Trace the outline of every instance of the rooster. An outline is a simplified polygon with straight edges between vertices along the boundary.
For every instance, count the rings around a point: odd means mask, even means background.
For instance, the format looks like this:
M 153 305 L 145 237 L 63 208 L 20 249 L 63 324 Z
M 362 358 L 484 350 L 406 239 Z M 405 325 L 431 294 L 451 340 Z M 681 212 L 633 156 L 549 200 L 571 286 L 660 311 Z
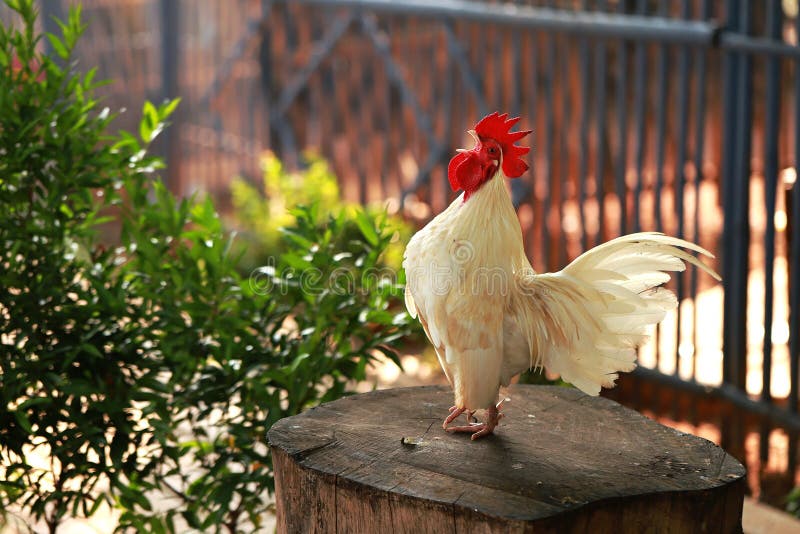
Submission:
M 589 395 L 598 396 L 601 387 L 613 387 L 620 371 L 634 370 L 638 346 L 646 340 L 646 328 L 661 321 L 678 304 L 674 294 L 661 286 L 671 278 L 667 271 L 684 271 L 687 261 L 719 280 L 719 275 L 684 249 L 713 257 L 707 250 L 689 242 L 649 231 L 620 237 L 587 251 L 558 273 L 535 274 L 524 250 L 521 229 L 503 178 L 519 178 L 529 167 L 522 158 L 531 149 L 515 144 L 531 131 L 509 131 L 519 120 L 496 112 L 482 119 L 469 133 L 475 139 L 474 149 L 459 149 L 448 165 L 448 179 L 453 190 L 464 192 L 409 241 L 403 263 L 406 275 L 405 303 L 410 314 L 421 322 L 455 395 L 455 403 L 442 425 L 448 432 L 471 432 L 473 440 L 493 433 L 503 415 L 497 402 L 500 386 L 507 386 L 515 375 L 527 370 L 546 368 Z M 485 421 L 478 423 L 473 414 L 480 409 L 486 409 Z M 466 412 L 467 425 L 450 425 Z

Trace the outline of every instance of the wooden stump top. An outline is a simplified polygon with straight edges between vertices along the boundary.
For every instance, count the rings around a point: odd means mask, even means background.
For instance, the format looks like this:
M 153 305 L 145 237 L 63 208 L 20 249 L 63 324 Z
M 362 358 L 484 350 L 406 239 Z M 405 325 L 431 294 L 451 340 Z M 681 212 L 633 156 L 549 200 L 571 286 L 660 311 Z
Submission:
M 526 531 L 532 528 L 563 531 L 651 531 L 672 530 L 730 532 L 741 531 L 741 513 L 746 471 L 739 462 L 709 441 L 668 428 L 608 399 L 588 396 L 575 389 L 544 386 L 518 386 L 511 388 L 503 411 L 506 415 L 494 435 L 472 442 L 467 434 L 447 434 L 440 425 L 454 399 L 447 387 L 424 387 L 384 390 L 342 399 L 277 422 L 268 433 L 275 464 L 279 526 L 288 531 L 348 531 L 343 524 L 366 532 L 386 528 L 412 532 L 423 526 L 429 531 L 475 531 L 478 526 Z

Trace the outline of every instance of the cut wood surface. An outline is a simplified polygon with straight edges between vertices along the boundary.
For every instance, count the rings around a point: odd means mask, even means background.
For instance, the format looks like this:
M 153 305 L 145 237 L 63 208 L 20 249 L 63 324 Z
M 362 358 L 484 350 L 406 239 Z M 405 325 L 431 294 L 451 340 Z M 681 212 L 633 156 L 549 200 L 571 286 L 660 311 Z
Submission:
M 576 389 L 544 386 L 518 386 L 511 388 L 503 411 L 506 415 L 493 436 L 472 442 L 467 434 L 447 434 L 440 425 L 454 399 L 449 388 L 436 386 L 386 390 L 345 398 L 277 422 L 268 433 L 275 467 L 278 532 L 606 532 L 740 532 L 746 472 L 740 463 L 711 442 L 663 426 L 608 399 L 587 396 Z

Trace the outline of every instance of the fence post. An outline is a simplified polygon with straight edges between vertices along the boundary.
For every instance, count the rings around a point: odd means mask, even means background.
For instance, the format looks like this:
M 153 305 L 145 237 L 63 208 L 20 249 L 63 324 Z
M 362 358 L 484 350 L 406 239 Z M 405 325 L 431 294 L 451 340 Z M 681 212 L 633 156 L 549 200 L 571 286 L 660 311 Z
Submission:
M 180 0 L 160 0 L 161 28 L 161 74 L 162 84 L 161 97 L 165 100 L 179 97 L 180 31 Z M 182 112 L 180 105 L 171 118 L 171 126 L 165 130 L 162 141 L 164 158 L 167 167 L 164 178 L 168 187 L 177 193 L 180 186 L 180 119 Z
M 767 61 L 766 72 L 764 157 L 764 178 L 766 211 L 767 219 L 764 242 L 765 265 L 764 270 L 765 277 L 764 324 L 762 376 L 762 401 L 771 402 L 772 341 L 771 333 L 773 322 L 774 280 L 776 229 L 773 222 L 776 209 L 779 156 L 778 140 L 780 128 L 780 89 L 781 77 L 780 58 L 774 54 Z M 777 42 L 782 40 L 782 8 L 780 0 L 770 0 L 767 9 L 767 37 Z
M 745 391 L 746 383 L 746 324 L 749 230 L 749 215 L 750 127 L 752 111 L 752 72 L 751 59 L 742 53 L 731 52 L 726 54 L 724 61 L 724 94 L 722 171 L 721 182 L 723 194 L 724 218 L 723 243 L 724 300 L 723 333 L 723 381 Z M 749 2 L 741 3 L 737 0 L 727 0 L 727 30 L 747 34 L 749 26 Z
M 789 349 L 790 363 L 790 379 L 789 410 L 792 414 L 798 412 L 798 383 L 800 379 L 798 371 L 800 364 L 800 180 L 795 174 L 795 181 L 786 188 L 786 211 L 788 215 L 787 235 L 789 266 L 789 293 L 790 313 L 789 317 L 790 331 Z M 795 131 L 795 157 L 797 161 L 800 150 L 800 113 L 796 102 Z M 795 101 L 800 103 L 800 83 L 795 90 Z M 796 23 L 800 26 L 800 20 Z
M 790 352 L 790 370 L 791 378 L 790 382 L 789 409 L 791 413 L 797 413 L 800 394 L 800 260 L 800 205 L 800 178 L 796 175 L 800 165 L 800 83 L 798 83 L 797 74 L 800 70 L 800 59 L 795 64 L 794 109 L 794 133 L 795 179 L 792 185 L 791 193 L 786 193 L 787 204 L 786 209 L 788 216 L 787 239 L 789 243 L 789 290 L 790 314 L 789 318 L 790 330 L 789 348 Z M 800 31 L 800 16 L 795 19 L 795 31 Z

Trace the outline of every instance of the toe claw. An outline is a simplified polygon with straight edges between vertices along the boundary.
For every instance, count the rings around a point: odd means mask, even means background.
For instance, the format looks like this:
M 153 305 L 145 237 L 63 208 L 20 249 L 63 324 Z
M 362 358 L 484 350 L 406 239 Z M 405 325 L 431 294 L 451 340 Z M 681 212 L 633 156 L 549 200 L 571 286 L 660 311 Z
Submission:
M 496 405 L 488 407 L 486 422 L 478 422 L 474 415 L 475 411 L 455 406 L 450 408 L 448 417 L 444 420 L 443 429 L 450 433 L 459 432 L 467 432 L 472 433 L 471 439 L 476 440 L 482 437 L 492 434 L 498 423 L 504 416 L 499 410 L 505 399 Z M 454 426 L 448 427 L 452 422 L 464 412 L 466 412 L 467 420 L 467 425 Z
M 450 410 L 450 415 L 444 420 L 443 425 L 443 429 L 447 430 L 449 424 L 453 422 L 456 418 L 462 414 L 466 410 L 463 408 L 458 408 L 454 405 Z
M 487 425 L 486 427 L 482 429 L 477 432 L 473 433 L 470 439 L 473 440 L 473 441 L 490 434 L 493 434 L 493 429 L 490 429 Z

